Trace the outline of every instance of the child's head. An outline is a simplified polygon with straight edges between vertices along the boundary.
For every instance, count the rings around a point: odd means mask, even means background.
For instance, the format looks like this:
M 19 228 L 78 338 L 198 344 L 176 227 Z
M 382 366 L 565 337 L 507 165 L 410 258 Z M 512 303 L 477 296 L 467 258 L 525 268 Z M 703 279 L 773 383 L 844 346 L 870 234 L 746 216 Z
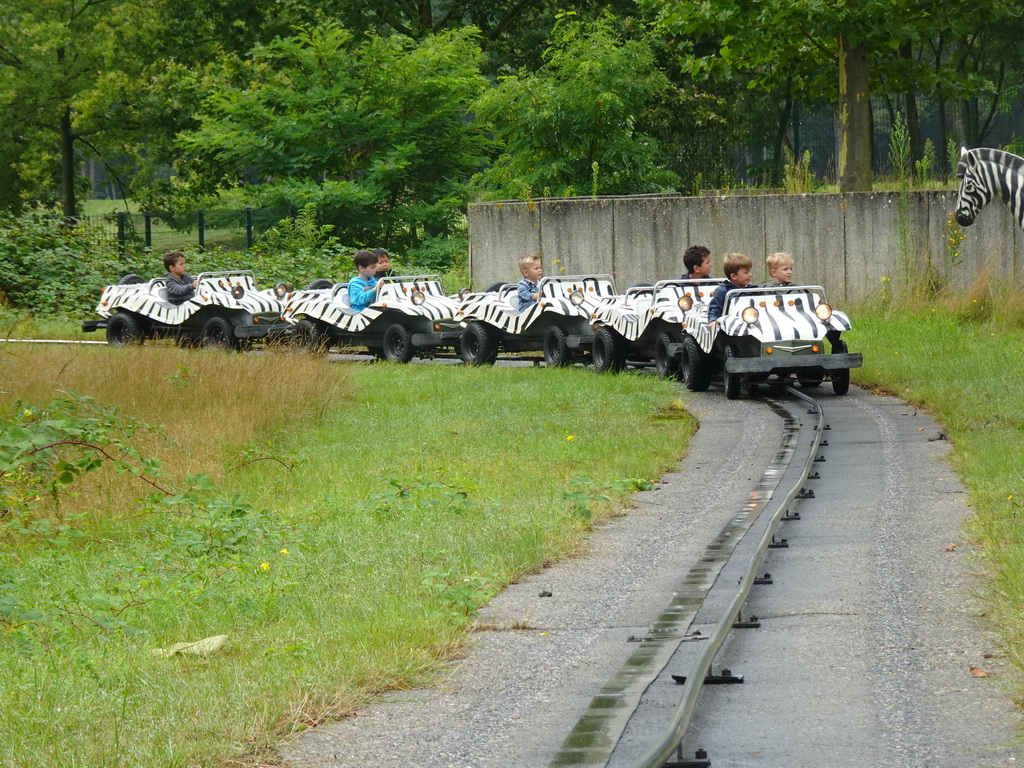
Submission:
M 697 278 L 706 278 L 710 276 L 711 270 L 711 261 L 709 249 L 701 245 L 692 245 L 684 253 L 683 261 L 688 274 L 692 277 Z
M 390 257 L 387 251 L 383 249 L 376 249 L 372 251 L 378 258 L 377 265 L 377 272 L 385 272 L 391 269 Z
M 744 287 L 750 284 L 752 277 L 752 263 L 748 256 L 738 253 L 730 253 L 725 258 L 723 264 L 723 271 L 725 276 L 735 285 Z
M 543 269 L 540 258 L 536 255 L 526 254 L 519 258 L 519 268 L 522 276 L 535 283 L 543 276 Z
M 767 259 L 766 263 L 769 275 L 774 282 L 788 284 L 792 282 L 794 260 L 789 254 L 782 252 L 778 252 L 770 255 Z
M 166 270 L 170 272 L 180 261 L 183 266 L 185 259 L 185 257 L 183 253 L 176 251 L 169 251 L 163 255 L 163 262 Z
M 373 251 L 356 251 L 353 257 L 354 264 L 357 271 L 363 277 L 371 276 L 376 272 L 378 261 L 378 257 Z

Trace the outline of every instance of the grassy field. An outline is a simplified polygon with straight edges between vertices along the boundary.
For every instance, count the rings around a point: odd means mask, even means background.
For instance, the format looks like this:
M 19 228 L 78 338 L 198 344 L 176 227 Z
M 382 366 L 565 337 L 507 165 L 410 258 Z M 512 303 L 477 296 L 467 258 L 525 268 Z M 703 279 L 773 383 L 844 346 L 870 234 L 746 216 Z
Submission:
M 376 692 L 419 685 L 464 643 L 476 608 L 512 579 L 579 551 L 588 526 L 626 505 L 629 492 L 657 477 L 683 453 L 695 426 L 667 383 L 646 375 L 596 376 L 586 370 L 488 369 L 435 365 L 338 364 L 300 354 L 232 355 L 157 346 L 118 349 L 3 346 L 0 445 L 0 677 L 5 702 L 0 714 L 0 766 L 217 766 L 261 763 L 292 730 L 349 712 Z M 175 648 L 175 644 L 223 637 L 206 645 Z

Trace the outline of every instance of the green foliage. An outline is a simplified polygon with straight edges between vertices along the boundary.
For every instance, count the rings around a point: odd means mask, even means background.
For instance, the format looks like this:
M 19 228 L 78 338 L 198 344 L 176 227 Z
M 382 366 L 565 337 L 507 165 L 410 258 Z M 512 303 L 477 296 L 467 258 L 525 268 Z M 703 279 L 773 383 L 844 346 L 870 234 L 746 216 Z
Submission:
M 0 421 L 0 480 L 4 480 L 4 503 L 0 510 L 0 515 L 35 513 L 47 499 L 54 506 L 59 505 L 62 494 L 78 479 L 108 463 L 118 472 L 135 475 L 155 487 L 160 474 L 159 461 L 142 457 L 132 446 L 132 440 L 139 431 L 152 431 L 157 428 L 124 418 L 116 408 L 102 407 L 92 398 L 74 393 L 66 394 L 41 407 L 19 401 L 14 404 L 12 417 Z M 9 487 L 6 481 L 9 474 L 16 479 Z
M 331 225 L 335 235 L 358 247 L 384 246 L 399 251 L 418 247 L 425 236 L 445 236 L 463 216 L 462 180 L 482 163 L 487 140 L 466 109 L 487 85 L 479 72 L 480 52 L 473 29 L 444 32 L 417 42 L 398 35 L 384 37 L 373 34 L 358 39 L 338 26 L 326 25 L 255 47 L 248 58 L 233 63 L 231 75 L 214 81 L 199 117 L 200 128 L 180 134 L 180 146 L 196 160 L 191 166 L 195 182 L 209 189 L 241 185 L 254 207 L 315 206 L 321 226 Z M 258 185 L 244 185 L 252 177 L 265 181 Z
M 810 162 L 811 154 L 809 150 L 804 152 L 802 160 L 796 159 L 791 151 L 786 147 L 785 152 L 786 162 L 784 168 L 784 189 L 787 194 L 799 194 L 813 192 L 815 187 L 813 175 L 810 169 Z
M 102 287 L 116 281 L 123 275 L 144 270 L 148 261 L 140 255 L 119 255 L 109 245 L 99 242 L 95 235 L 83 229 L 64 226 L 58 218 L 0 216 L 0 300 L 42 316 L 66 315 L 81 316 L 92 314 Z
M 582 23 L 567 15 L 554 28 L 541 71 L 502 78 L 498 86 L 484 94 L 475 105 L 476 113 L 491 125 L 503 149 L 491 167 L 474 177 L 481 194 L 487 198 L 576 195 L 580 191 L 596 194 L 623 194 L 660 191 L 674 186 L 679 178 L 659 164 L 657 141 L 637 128 L 638 117 L 647 111 L 656 97 L 670 89 L 669 82 L 656 65 L 651 49 L 644 41 L 619 39 L 612 19 L 606 16 L 592 23 Z
M 352 271 L 351 252 L 356 249 L 344 247 L 333 233 L 334 225 L 318 225 L 316 207 L 310 203 L 303 207 L 294 218 L 284 219 L 271 229 L 249 250 L 248 255 L 252 260 L 252 268 L 260 278 L 270 284 L 281 282 L 297 287 L 302 287 L 312 280 L 322 278 L 341 280 L 343 276 Z
M 929 137 L 925 142 L 922 158 L 914 163 L 916 176 L 918 181 L 922 186 L 930 183 L 935 180 L 937 167 L 935 145 Z
M 922 287 L 913 281 L 915 258 L 909 220 L 909 192 L 911 184 L 910 138 L 908 128 L 902 112 L 897 112 L 891 131 L 889 157 L 897 179 L 898 191 L 897 205 L 898 215 L 898 237 L 900 252 L 899 264 L 903 277 L 903 288 L 907 291 L 912 291 Z
M 955 138 L 951 137 L 947 139 L 946 152 L 947 163 L 949 168 L 949 181 L 953 184 L 959 184 L 955 174 L 960 160 L 960 146 Z
M 654 485 L 649 481 L 639 478 L 633 478 L 621 480 L 612 480 L 600 485 L 588 477 L 576 476 L 569 481 L 569 490 L 561 494 L 561 498 L 569 504 L 569 510 L 571 514 L 583 520 L 590 520 L 593 516 L 593 506 L 598 503 L 608 502 L 612 499 L 611 493 L 621 496 L 638 491 L 653 489 Z

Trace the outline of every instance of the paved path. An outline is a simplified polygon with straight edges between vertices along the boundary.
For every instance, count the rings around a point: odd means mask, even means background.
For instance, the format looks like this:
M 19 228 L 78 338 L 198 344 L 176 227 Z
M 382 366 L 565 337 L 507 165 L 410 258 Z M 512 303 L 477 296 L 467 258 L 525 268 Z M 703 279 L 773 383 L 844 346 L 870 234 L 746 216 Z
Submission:
M 1006 666 L 992 655 L 995 643 L 976 617 L 981 608 L 971 595 L 970 554 L 958 531 L 968 511 L 963 490 L 944 459 L 950 448 L 931 419 L 898 400 L 853 389 L 845 399 L 829 396 L 827 385 L 820 390 L 830 431 L 814 499 L 798 502 L 803 520 L 785 525 L 790 549 L 772 551 L 775 585 L 758 592 L 750 609 L 764 620 L 763 629 L 734 634 L 715 662 L 745 676 L 744 685 L 708 689 L 686 749 L 706 747 L 715 766 L 826 767 L 1012 765 L 1024 749 L 1009 745 L 1019 721 L 1000 684 Z M 592 534 L 590 553 L 523 580 L 496 598 L 480 618 L 494 630 L 477 633 L 467 655 L 450 666 L 434 689 L 391 695 L 351 719 L 318 727 L 298 738 L 284 753 L 285 765 L 331 768 L 543 768 L 598 689 L 635 648 L 626 638 L 644 634 L 647 622 L 666 605 L 672 588 L 743 500 L 778 445 L 782 422 L 753 400 L 728 401 L 715 391 L 683 395 L 701 423 L 688 457 L 652 491 L 636 494 L 636 508 Z M 972 676 L 971 666 L 994 673 L 989 679 Z

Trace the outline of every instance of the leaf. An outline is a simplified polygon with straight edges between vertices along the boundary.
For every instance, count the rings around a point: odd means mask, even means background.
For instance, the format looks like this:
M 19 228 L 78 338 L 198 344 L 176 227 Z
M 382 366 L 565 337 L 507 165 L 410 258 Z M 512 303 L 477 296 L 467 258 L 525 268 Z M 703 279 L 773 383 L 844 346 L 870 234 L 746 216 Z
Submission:
M 954 551 L 957 549 L 958 545 L 956 544 L 952 544 L 945 547 L 945 551 L 949 552 Z
M 969 672 L 974 676 L 980 678 L 987 678 L 992 676 L 992 673 L 983 669 L 973 666 L 969 666 Z
M 192 643 L 176 643 L 166 648 L 153 649 L 152 654 L 166 658 L 179 654 L 209 656 L 223 649 L 228 639 L 227 634 L 208 637 Z

